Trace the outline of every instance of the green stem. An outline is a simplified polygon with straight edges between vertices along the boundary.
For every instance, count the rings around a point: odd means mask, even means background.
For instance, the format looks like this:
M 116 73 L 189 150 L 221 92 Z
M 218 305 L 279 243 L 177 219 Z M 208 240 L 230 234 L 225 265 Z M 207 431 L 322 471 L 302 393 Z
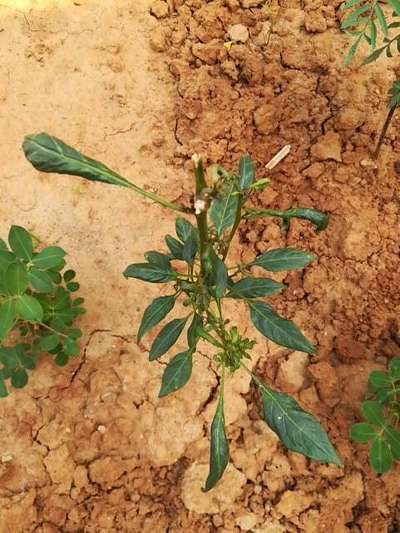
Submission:
M 200 260 L 201 258 L 200 276 L 202 279 L 203 275 L 203 258 L 206 247 L 208 243 L 208 234 L 207 211 L 207 202 L 204 209 L 200 213 L 196 214 L 197 228 L 198 226 L 200 245 Z M 203 163 L 201 158 L 194 158 L 194 169 L 196 184 L 196 198 L 201 198 L 203 190 L 207 188 L 207 184 L 205 180 Z
M 168 200 L 153 193 L 145 190 L 139 187 L 131 182 L 127 181 L 125 186 L 136 192 L 138 194 L 146 198 L 151 200 L 155 203 L 174 211 L 184 213 L 188 213 L 186 214 L 193 213 L 191 209 L 176 203 L 168 201 Z
M 384 140 L 391 121 L 397 108 L 398 107 L 391 107 L 389 110 L 387 117 L 381 131 L 378 142 L 373 154 L 374 159 L 377 159 L 378 156 L 382 145 Z
M 46 324 L 41 322 L 37 323 L 34 323 L 52 332 L 53 333 L 57 334 L 59 336 L 66 338 L 68 338 L 68 336 L 52 328 Z

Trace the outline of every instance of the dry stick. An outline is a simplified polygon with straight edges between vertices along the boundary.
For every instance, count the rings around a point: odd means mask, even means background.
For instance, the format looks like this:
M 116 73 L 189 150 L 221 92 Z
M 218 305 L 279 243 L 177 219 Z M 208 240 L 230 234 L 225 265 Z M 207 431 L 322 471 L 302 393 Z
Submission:
M 378 156 L 385 137 L 391 121 L 397 108 L 397 107 L 393 106 L 395 107 L 391 107 L 389 111 L 381 132 L 377 145 L 373 154 L 374 159 L 377 159 Z

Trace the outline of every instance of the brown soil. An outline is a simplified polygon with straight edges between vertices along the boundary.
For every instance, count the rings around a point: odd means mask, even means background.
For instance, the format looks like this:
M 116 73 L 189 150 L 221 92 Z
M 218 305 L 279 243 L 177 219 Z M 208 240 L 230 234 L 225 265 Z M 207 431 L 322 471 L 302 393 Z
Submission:
M 57 243 L 68 250 L 70 263 L 78 272 L 89 311 L 81 323 L 86 332 L 82 358 L 60 371 L 44 360 L 27 388 L 0 402 L 0 532 L 234 532 L 278 533 L 299 532 L 399 532 L 399 466 L 382 477 L 374 475 L 367 464 L 367 449 L 349 442 L 347 431 L 357 418 L 369 370 L 384 367 L 388 359 L 399 354 L 398 320 L 399 308 L 399 186 L 394 164 L 400 157 L 398 121 L 391 129 L 377 168 L 369 160 L 378 127 L 385 113 L 384 98 L 394 75 L 392 62 L 343 70 L 340 63 L 348 41 L 338 30 L 337 0 L 211 0 L 62 1 L 58 2 L 0 2 L 1 85 L 0 90 L 0 152 L 3 208 L 0 213 L 2 236 L 12 222 L 25 225 L 46 244 Z M 162 245 L 163 234 L 172 230 L 175 217 L 119 190 L 64 177 L 40 175 L 26 163 L 19 148 L 23 135 L 43 129 L 81 148 L 142 185 L 176 199 L 191 194 L 190 155 L 197 151 L 213 162 L 236 164 L 241 153 L 248 152 L 257 160 L 260 177 L 263 166 L 284 144 L 292 144 L 291 154 L 270 176 L 271 186 L 257 198 L 257 205 L 267 207 L 312 206 L 331 213 L 329 230 L 317 235 L 307 223 L 294 222 L 287 236 L 281 233 L 278 221 L 256 221 L 243 226 L 234 253 L 247 259 L 269 248 L 284 245 L 297 246 L 314 251 L 319 260 L 304 272 L 287 275 L 288 291 L 274 301 L 278 309 L 298 323 L 319 348 L 314 359 L 274 347 L 258 336 L 253 362 L 267 382 L 293 395 L 324 424 L 344 461 L 344 470 L 309 462 L 297 454 L 287 453 L 260 419 L 258 400 L 246 376 L 238 375 L 228 382 L 226 414 L 233 462 L 219 487 L 206 495 L 199 490 L 207 471 L 209 422 L 213 413 L 216 378 L 206 347 L 201 346 L 190 386 L 172 397 L 157 400 L 162 364 L 147 362 L 148 339 L 140 347 L 131 341 L 141 312 L 158 289 L 122 279 L 121 270 L 147 250 Z M 235 23 L 247 26 L 236 34 L 246 42 L 230 42 L 229 31 Z M 247 325 L 246 313 L 240 310 L 240 323 Z M 239 311 L 233 306 L 230 312 L 237 321 Z

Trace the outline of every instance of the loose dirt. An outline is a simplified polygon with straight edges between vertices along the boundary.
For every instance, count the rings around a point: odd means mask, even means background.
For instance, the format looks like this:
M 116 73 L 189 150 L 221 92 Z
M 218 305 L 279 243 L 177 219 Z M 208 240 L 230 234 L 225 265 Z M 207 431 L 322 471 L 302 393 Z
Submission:
M 43 360 L 27 388 L 0 402 L 0 532 L 195 532 L 318 533 L 322 531 L 375 533 L 400 531 L 398 467 L 380 478 L 370 471 L 366 448 L 349 442 L 347 429 L 358 417 L 369 370 L 385 367 L 389 358 L 399 355 L 399 189 L 395 163 L 400 157 L 398 121 L 391 129 L 376 169 L 369 159 L 378 127 L 385 113 L 384 99 L 397 65 L 389 61 L 366 68 L 356 63 L 345 71 L 340 64 L 348 42 L 339 30 L 338 1 L 182 0 L 80 1 L 0 3 L 1 86 L 0 107 L 2 208 L 0 215 L 1 236 L 13 222 L 24 225 L 46 244 L 59 244 L 68 250 L 70 265 L 78 271 L 88 311 L 81 324 L 85 332 L 81 358 L 61 371 Z M 206 346 L 201 345 L 190 385 L 177 394 L 161 400 L 157 398 L 163 364 L 146 361 L 151 336 L 138 347 L 133 339 L 141 312 L 159 289 L 121 278 L 125 265 L 141 259 L 145 249 L 162 248 L 162 236 L 173 229 L 174 217 L 121 190 L 66 177 L 38 174 L 25 162 L 19 146 L 24 135 L 43 130 L 60 137 L 142 185 L 176 200 L 187 200 L 191 192 L 190 155 L 199 151 L 208 161 L 235 165 L 243 152 L 253 155 L 261 178 L 266 162 L 285 144 L 292 144 L 291 155 L 270 174 L 271 186 L 257 197 L 256 205 L 267 207 L 311 206 L 330 213 L 330 228 L 317 235 L 306 222 L 294 222 L 286 236 L 276 220 L 243 224 L 231 259 L 247 259 L 278 245 L 296 246 L 313 251 L 319 260 L 303 272 L 284 276 L 289 289 L 273 303 L 281 313 L 295 320 L 319 348 L 314 358 L 280 349 L 258 336 L 252 364 L 269 384 L 292 394 L 322 421 L 345 463 L 344 470 L 309 462 L 297 454 L 287 453 L 261 419 L 259 401 L 246 376 L 238 375 L 228 382 L 226 417 L 233 461 L 219 487 L 206 495 L 199 490 L 207 472 L 209 423 L 213 415 L 216 378 Z M 247 328 L 246 311 L 233 306 L 227 312 Z

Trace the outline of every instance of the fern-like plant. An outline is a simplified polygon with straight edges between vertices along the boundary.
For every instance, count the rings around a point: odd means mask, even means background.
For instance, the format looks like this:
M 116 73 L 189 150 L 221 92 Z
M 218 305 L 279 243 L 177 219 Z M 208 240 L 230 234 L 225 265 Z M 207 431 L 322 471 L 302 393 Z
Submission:
M 378 0 L 349 0 L 341 6 L 340 11 L 348 11 L 341 24 L 342 29 L 353 38 L 353 42 L 344 59 L 344 64 L 348 65 L 352 60 L 362 42 L 367 42 L 370 47 L 370 52 L 362 64 L 369 64 L 375 61 L 383 54 L 392 59 L 394 53 L 400 53 L 400 34 L 395 31 L 400 28 L 400 23 L 397 19 L 400 15 L 400 0 L 386 0 L 382 2 Z M 377 158 L 389 127 L 396 110 L 400 105 L 400 80 L 396 80 L 390 90 L 388 104 L 389 110 L 373 154 Z M 381 3 L 385 3 L 391 8 L 393 21 L 389 21 L 387 16 L 382 8 Z

